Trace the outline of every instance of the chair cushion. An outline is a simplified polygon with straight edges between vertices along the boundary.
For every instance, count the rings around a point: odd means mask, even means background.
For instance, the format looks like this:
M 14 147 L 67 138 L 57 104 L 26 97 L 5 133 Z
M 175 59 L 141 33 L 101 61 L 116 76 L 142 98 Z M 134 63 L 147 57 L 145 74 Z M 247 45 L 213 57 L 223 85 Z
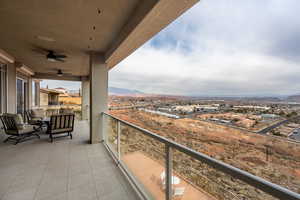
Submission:
M 32 118 L 44 118 L 45 116 L 45 111 L 42 109 L 34 109 L 30 112 L 32 112 Z
M 6 113 L 4 113 L 3 116 L 7 116 L 15 118 L 14 119 L 16 124 L 23 124 L 24 122 L 21 114 Z
M 23 126 L 24 122 L 21 114 L 4 113 L 3 116 L 13 117 L 14 120 L 16 124 L 18 129 L 23 129 Z
M 31 121 L 38 121 L 43 119 L 40 117 L 33 117 L 32 116 Z
M 18 130 L 18 132 L 20 135 L 33 132 L 37 130 L 34 129 L 39 127 L 33 125 L 23 124 L 23 126 L 22 124 L 23 128 Z M 17 134 L 17 131 L 15 130 L 7 130 L 7 133 L 10 134 Z
M 59 111 L 60 114 L 74 114 L 74 110 L 70 108 L 61 108 Z
M 24 123 L 23 128 L 22 130 L 19 130 L 19 134 L 24 134 L 36 131 L 36 129 L 39 127 L 37 126 L 26 124 L 25 125 Z
M 23 118 L 21 114 L 16 114 L 15 119 L 17 124 L 24 124 Z

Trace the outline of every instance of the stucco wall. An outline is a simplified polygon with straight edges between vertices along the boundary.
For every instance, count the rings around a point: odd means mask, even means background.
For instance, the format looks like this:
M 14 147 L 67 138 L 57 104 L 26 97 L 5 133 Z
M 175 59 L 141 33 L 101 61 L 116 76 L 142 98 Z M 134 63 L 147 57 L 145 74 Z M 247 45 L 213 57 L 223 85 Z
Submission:
M 8 103 L 7 112 L 11 113 L 15 113 L 16 111 L 16 68 L 14 64 L 8 64 L 7 71 L 8 94 Z
M 40 106 L 47 106 L 48 104 L 48 94 L 46 93 L 42 93 L 41 91 L 40 96 Z

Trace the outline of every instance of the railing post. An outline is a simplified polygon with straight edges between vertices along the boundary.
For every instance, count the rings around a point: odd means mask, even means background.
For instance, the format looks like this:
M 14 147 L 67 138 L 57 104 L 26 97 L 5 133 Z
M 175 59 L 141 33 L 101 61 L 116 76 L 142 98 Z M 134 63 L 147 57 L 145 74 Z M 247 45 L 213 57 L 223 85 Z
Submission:
M 121 149 L 120 144 L 121 146 L 120 140 L 121 134 L 120 136 L 121 131 L 120 128 L 121 130 L 120 121 L 117 121 L 117 149 L 118 157 L 118 161 L 120 161 L 121 157 Z
M 166 158 L 166 186 L 165 190 L 166 194 L 166 200 L 171 200 L 172 198 L 172 160 L 173 162 L 172 155 L 172 151 L 171 147 L 167 144 L 165 144 Z
M 109 117 L 106 113 L 102 112 L 100 116 L 101 116 L 100 123 L 101 127 L 99 128 L 102 130 L 99 130 L 103 133 L 102 137 L 102 141 L 107 144 L 108 142 L 108 117 Z
M 105 117 L 106 117 L 104 113 L 102 111 L 100 114 L 100 121 L 101 125 L 100 123 L 102 131 L 102 132 L 106 134 L 103 135 L 103 142 L 105 143 L 107 142 L 106 138 L 107 140 L 106 136 L 107 138 L 107 134 L 108 133 L 104 132 L 104 125 Z

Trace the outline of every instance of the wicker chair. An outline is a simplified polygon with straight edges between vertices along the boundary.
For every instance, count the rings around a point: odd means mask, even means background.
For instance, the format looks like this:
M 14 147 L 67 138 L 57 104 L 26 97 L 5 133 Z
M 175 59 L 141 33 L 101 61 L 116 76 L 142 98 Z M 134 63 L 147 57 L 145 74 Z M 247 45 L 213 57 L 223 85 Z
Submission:
M 41 137 L 37 134 L 40 130 L 38 126 L 36 126 L 28 124 L 24 124 L 22 117 L 20 114 L 12 114 L 6 113 L 2 115 L 1 114 L 0 118 L 2 122 L 5 133 L 10 136 L 3 141 L 6 142 L 10 140 L 15 141 L 15 144 L 34 138 L 33 136 L 40 138 Z
M 72 134 L 74 127 L 74 123 L 75 115 L 73 114 L 60 114 L 58 115 L 53 115 L 50 117 L 49 126 L 47 130 L 47 134 L 48 133 L 51 140 L 52 143 L 54 139 L 54 138 L 70 136 L 71 140 L 72 138 Z M 60 135 L 55 137 L 54 136 L 54 135 Z M 63 133 L 68 133 L 63 135 L 62 135 Z

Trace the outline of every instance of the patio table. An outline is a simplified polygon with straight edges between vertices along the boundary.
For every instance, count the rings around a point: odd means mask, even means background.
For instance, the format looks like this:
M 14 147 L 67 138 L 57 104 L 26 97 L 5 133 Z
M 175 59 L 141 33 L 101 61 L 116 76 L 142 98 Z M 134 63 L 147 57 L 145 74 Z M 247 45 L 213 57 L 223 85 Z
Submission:
M 46 131 L 46 133 L 50 125 L 50 117 L 45 117 L 43 118 L 40 120 L 39 120 L 41 124 L 41 126 L 45 125 L 47 129 Z

